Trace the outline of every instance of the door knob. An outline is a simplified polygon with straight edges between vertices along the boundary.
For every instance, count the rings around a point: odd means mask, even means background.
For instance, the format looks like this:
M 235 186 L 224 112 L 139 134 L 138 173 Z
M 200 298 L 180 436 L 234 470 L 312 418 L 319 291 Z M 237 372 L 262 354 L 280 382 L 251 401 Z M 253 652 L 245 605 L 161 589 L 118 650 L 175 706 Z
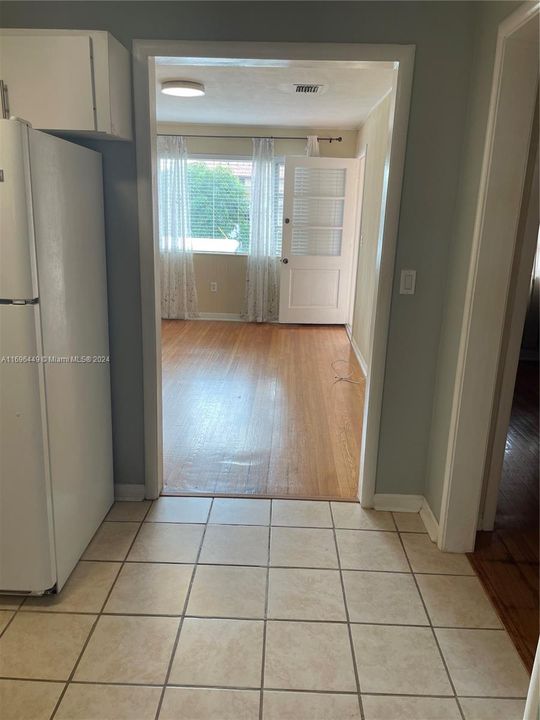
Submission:
M 289 224 L 290 223 L 290 219 L 289 218 L 285 218 L 285 221 L 284 219 L 285 224 Z
M 287 259 L 286 257 L 282 259 L 282 263 L 284 264 L 288 264 L 289 260 L 288 262 L 288 257 Z

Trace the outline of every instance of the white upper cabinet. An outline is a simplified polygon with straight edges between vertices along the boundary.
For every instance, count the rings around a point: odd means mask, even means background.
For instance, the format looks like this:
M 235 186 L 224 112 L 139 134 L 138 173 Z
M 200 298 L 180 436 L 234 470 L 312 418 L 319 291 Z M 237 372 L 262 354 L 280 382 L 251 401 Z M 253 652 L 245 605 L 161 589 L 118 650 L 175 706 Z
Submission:
M 112 139 L 132 140 L 130 56 L 128 52 L 109 32 L 101 31 L 10 29 L 0 31 L 0 79 L 6 84 L 9 103 L 9 114 L 26 120 L 36 129 Z

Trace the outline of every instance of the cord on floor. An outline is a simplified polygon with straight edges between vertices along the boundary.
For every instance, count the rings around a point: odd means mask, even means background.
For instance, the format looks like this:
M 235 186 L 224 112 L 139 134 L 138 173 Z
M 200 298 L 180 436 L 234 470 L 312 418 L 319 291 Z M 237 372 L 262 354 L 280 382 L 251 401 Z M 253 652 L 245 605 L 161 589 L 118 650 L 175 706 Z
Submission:
M 350 361 L 339 359 L 332 362 L 331 365 L 332 368 L 336 374 L 335 377 L 334 385 L 342 381 L 347 382 L 353 384 L 362 384 L 362 381 L 353 379 L 354 370 L 346 375 L 341 375 L 335 366 L 339 363 L 344 363 L 350 366 Z

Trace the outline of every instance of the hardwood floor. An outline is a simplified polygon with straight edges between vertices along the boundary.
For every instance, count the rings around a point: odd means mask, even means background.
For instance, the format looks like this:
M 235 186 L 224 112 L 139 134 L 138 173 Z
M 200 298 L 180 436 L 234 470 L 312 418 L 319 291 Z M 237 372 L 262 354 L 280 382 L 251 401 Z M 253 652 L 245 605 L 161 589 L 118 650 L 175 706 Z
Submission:
M 538 364 L 522 362 L 519 366 L 506 448 L 494 532 L 478 532 L 475 552 L 468 556 L 499 612 L 502 619 L 526 665 L 531 671 L 539 633 L 539 448 L 538 444 L 539 424 L 538 400 L 539 396 Z
M 274 497 L 356 498 L 365 382 L 343 326 L 305 326 L 207 321 L 164 320 L 162 326 L 164 472 L 164 493 L 191 493 L 270 495 Z M 336 369 L 342 376 L 352 372 L 359 384 L 336 382 Z M 346 360 L 333 368 L 332 362 Z

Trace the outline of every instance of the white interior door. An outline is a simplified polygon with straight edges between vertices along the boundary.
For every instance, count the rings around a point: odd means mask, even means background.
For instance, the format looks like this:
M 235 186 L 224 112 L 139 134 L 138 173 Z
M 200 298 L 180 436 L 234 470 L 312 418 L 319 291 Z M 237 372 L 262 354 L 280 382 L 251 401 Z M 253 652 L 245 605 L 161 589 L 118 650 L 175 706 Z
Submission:
M 348 321 L 355 246 L 358 166 L 358 159 L 290 157 L 285 161 L 283 234 L 280 279 L 280 297 L 279 322 L 286 323 L 344 324 Z

